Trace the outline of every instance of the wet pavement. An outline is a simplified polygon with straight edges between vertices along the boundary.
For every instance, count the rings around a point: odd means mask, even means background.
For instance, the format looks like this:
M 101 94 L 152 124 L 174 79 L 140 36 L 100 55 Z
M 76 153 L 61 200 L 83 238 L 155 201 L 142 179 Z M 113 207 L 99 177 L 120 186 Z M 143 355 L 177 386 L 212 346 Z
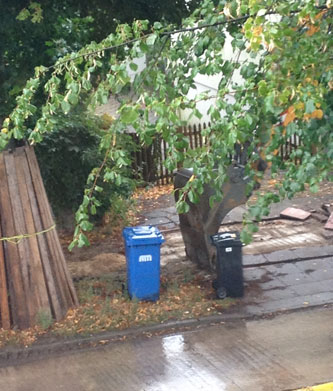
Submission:
M 243 247 L 243 258 L 245 289 L 245 296 L 241 301 L 238 310 L 240 314 L 262 315 L 274 312 L 291 310 L 333 303 L 333 243 L 332 232 L 323 229 L 323 223 L 312 217 L 305 221 L 297 221 L 280 218 L 280 212 L 286 208 L 291 206 L 318 213 L 321 209 L 321 204 L 331 202 L 332 196 L 326 195 L 314 198 L 307 197 L 284 201 L 273 205 L 268 219 L 260 223 L 259 232 L 254 235 L 254 240 L 250 245 Z M 198 272 L 187 258 L 185 252 L 184 245 L 177 221 L 176 210 L 172 203 L 172 197 L 165 195 L 165 204 L 166 208 L 154 210 L 145 215 L 146 220 L 145 224 L 156 224 L 165 235 L 166 241 L 161 250 L 162 274 L 171 270 L 173 274 L 177 270 L 192 269 L 194 273 Z M 219 231 L 241 230 L 242 225 L 236 221 L 241 221 L 246 206 L 240 206 L 228 213 Z
M 212 391 L 268 391 L 289 390 L 330 381 L 333 377 L 333 310 L 327 308 L 281 315 L 272 319 L 245 321 L 241 320 L 229 322 L 166 336 L 153 336 L 149 338 L 141 338 L 112 344 L 101 348 L 54 357 L 28 363 L 24 365 L 12 366 L 0 369 L 0 389 L 8 391 L 54 391 L 58 390 L 85 391 L 95 390 L 150 391 L 178 390 L 185 391 L 207 390 Z
M 238 313 L 244 315 L 262 315 L 280 311 L 286 311 L 333 303 L 333 245 L 323 245 L 284 249 L 267 253 L 260 253 L 261 247 L 261 240 L 256 248 L 255 243 L 251 245 L 250 252 L 244 247 L 243 264 L 243 269 L 245 289 L 245 296 L 241 299 L 237 308 Z M 167 240 L 161 250 L 162 275 L 170 271 L 174 274 L 178 270 L 192 270 L 192 273 L 198 273 L 197 269 L 186 257 L 184 246 L 180 232 L 173 232 L 165 235 Z M 273 245 L 268 244 L 267 247 L 274 249 Z M 282 239 L 280 244 L 285 245 Z
M 177 229 L 179 225 L 179 218 L 176 209 L 173 194 L 166 194 L 160 197 L 160 203 L 163 207 L 153 209 L 148 212 L 143 213 L 141 217 L 140 224 L 157 226 L 162 231 Z M 271 219 L 278 218 L 283 210 L 289 207 L 301 208 L 307 211 L 317 211 L 313 216 L 318 219 L 318 213 L 321 209 L 321 205 L 325 203 L 330 203 L 332 200 L 332 195 L 322 195 L 324 196 L 312 197 L 307 197 L 295 198 L 291 200 L 287 199 L 275 204 L 271 204 L 270 212 L 268 216 L 263 219 Z M 228 224 L 243 221 L 243 215 L 247 210 L 246 205 L 241 205 L 230 211 L 223 220 L 223 224 Z
M 295 262 L 281 263 L 258 267 L 248 267 L 244 269 L 245 289 L 246 294 L 242 302 L 243 309 L 247 314 L 260 315 L 282 311 L 287 311 L 314 306 L 318 306 L 333 303 L 333 256 L 328 258 L 305 260 Z

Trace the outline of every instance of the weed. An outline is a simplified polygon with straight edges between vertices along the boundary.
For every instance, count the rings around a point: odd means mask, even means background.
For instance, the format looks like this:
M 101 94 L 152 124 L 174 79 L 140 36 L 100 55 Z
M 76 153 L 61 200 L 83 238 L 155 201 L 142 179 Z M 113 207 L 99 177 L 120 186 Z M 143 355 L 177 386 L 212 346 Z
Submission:
M 51 314 L 50 311 L 43 309 L 41 309 L 37 312 L 36 317 L 36 324 L 43 330 L 47 330 L 53 323 L 53 319 Z
M 167 285 L 167 289 L 168 293 L 172 295 L 176 295 L 179 294 L 180 286 L 179 281 L 177 279 L 173 279 L 172 282 Z
M 94 307 L 89 305 L 89 306 L 84 307 L 83 311 L 81 312 L 85 315 L 89 317 L 93 317 L 95 315 L 95 311 Z
M 106 297 L 104 301 L 102 301 L 101 310 L 101 316 L 108 317 L 108 316 L 117 314 L 117 312 L 112 306 L 111 300 L 110 297 Z
M 188 283 L 193 281 L 195 277 L 195 276 L 192 272 L 191 270 L 187 269 L 184 271 L 183 278 L 184 283 Z
M 91 302 L 96 295 L 95 294 L 94 285 L 96 281 L 95 279 L 83 279 L 85 280 L 80 280 L 76 285 L 77 295 L 80 303 L 83 304 Z
M 132 302 L 130 308 L 129 318 L 129 322 L 134 321 L 135 321 L 136 317 L 137 317 L 137 313 L 139 305 L 139 301 L 138 299 L 134 297 L 132 300 Z

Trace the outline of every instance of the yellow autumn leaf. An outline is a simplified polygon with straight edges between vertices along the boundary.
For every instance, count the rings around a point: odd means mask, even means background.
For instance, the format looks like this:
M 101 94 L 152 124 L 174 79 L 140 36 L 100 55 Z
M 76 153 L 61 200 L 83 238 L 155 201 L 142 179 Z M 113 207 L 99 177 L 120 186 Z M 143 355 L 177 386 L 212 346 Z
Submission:
M 10 118 L 8 117 L 6 118 L 5 119 L 3 122 L 4 127 L 8 127 L 10 122 Z
M 304 104 L 303 102 L 299 102 L 295 104 L 295 109 L 298 110 L 303 110 L 304 108 Z
M 295 113 L 295 109 L 293 105 L 289 107 L 286 114 L 286 117 L 284 118 L 283 125 L 286 126 L 290 123 L 293 122 L 296 117 Z
M 311 24 L 312 25 L 308 25 L 308 31 L 307 29 L 306 34 L 307 36 L 311 36 L 313 35 L 320 30 L 320 28 L 315 26 Z
M 303 17 L 299 17 L 298 21 L 298 25 L 301 26 L 307 23 L 310 19 L 309 15 L 307 15 Z
M 304 120 L 309 121 L 311 119 L 322 119 L 323 117 L 323 111 L 321 109 L 317 109 L 310 113 L 305 113 L 303 117 Z
M 257 26 L 253 28 L 252 33 L 253 31 L 253 36 L 257 37 L 262 34 L 263 29 L 262 26 Z
M 317 109 L 315 110 L 314 110 L 312 114 L 311 113 L 312 118 L 322 119 L 323 117 L 323 111 L 321 109 Z
M 327 12 L 327 10 L 322 10 L 322 11 L 318 13 L 315 17 L 315 21 L 316 20 L 322 19 L 323 15 L 325 15 Z

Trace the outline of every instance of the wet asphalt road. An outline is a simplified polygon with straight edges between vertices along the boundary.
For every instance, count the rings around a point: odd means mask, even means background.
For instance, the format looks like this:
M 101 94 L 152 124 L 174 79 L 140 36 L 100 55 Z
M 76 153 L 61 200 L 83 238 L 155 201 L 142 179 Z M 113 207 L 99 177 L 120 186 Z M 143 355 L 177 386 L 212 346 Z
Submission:
M 308 385 L 333 381 L 333 310 L 328 308 L 311 310 L 278 316 L 273 319 L 250 321 L 237 321 L 203 328 L 167 336 L 154 336 L 148 339 L 137 339 L 116 343 L 94 350 L 70 354 L 60 357 L 53 357 L 17 366 L 12 366 L 0 369 L 0 390 L 13 391 L 47 391 L 64 390 L 69 391 L 112 390 L 126 391 L 130 390 L 147 391 L 190 391 L 194 390 L 225 391 L 244 390 L 251 391 L 288 390 Z

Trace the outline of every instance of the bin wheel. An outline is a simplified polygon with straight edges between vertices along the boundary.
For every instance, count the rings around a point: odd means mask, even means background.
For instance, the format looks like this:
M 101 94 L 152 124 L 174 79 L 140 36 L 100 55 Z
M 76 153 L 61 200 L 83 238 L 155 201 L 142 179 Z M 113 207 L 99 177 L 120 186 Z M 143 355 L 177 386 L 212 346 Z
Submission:
M 227 297 L 227 293 L 225 288 L 223 287 L 218 287 L 216 290 L 216 295 L 218 299 L 225 299 Z

